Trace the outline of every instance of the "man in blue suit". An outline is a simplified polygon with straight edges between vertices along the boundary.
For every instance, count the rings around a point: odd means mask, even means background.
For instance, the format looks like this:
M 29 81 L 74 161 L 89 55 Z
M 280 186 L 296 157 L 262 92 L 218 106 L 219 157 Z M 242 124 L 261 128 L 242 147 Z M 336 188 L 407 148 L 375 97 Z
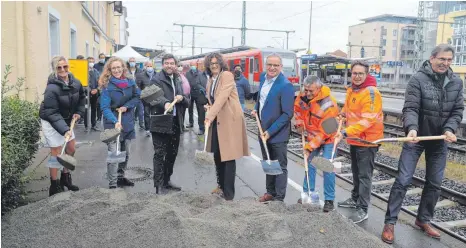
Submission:
M 274 200 L 279 201 L 283 201 L 286 195 L 287 179 L 287 146 L 291 130 L 291 120 L 293 116 L 294 94 L 293 86 L 281 72 L 283 66 L 281 57 L 277 54 L 271 54 L 266 59 L 266 73 L 262 74 L 260 80 L 260 85 L 256 104 L 252 112 L 252 116 L 258 114 L 264 132 L 263 137 L 267 142 L 267 149 L 260 140 L 261 149 L 264 160 L 267 159 L 265 149 L 269 151 L 271 160 L 278 160 L 282 169 L 283 173 L 275 176 L 271 175 L 266 175 L 266 188 L 267 192 L 259 199 L 260 203 Z

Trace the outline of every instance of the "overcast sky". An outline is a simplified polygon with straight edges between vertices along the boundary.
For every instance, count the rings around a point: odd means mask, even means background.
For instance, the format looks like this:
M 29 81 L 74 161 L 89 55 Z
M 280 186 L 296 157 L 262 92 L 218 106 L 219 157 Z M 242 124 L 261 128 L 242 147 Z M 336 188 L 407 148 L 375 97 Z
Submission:
M 174 23 L 216 26 L 241 27 L 242 19 L 242 1 L 173 1 L 123 1 L 128 10 L 129 34 L 129 45 L 160 49 L 158 44 L 169 45 L 171 41 L 176 46 L 181 45 L 181 27 L 172 25 Z M 351 1 L 313 1 L 311 44 L 312 53 L 320 54 L 340 49 L 347 52 L 348 26 L 360 23 L 360 19 L 383 14 L 392 14 L 412 16 L 417 16 L 417 10 L 418 2 L 409 0 L 371 1 Z M 296 33 L 290 33 L 289 44 L 289 49 L 302 48 L 307 48 L 309 31 L 309 12 L 311 5 L 311 1 L 246 1 L 246 28 L 254 28 L 284 30 L 294 30 Z M 224 48 L 231 47 L 233 35 L 235 47 L 241 44 L 241 31 L 204 28 L 195 28 L 195 45 L 199 46 Z M 281 47 L 286 40 L 286 33 L 246 31 L 246 45 L 257 47 L 264 47 L 268 46 Z M 191 55 L 192 33 L 192 28 L 185 27 L 184 44 L 187 48 L 174 48 L 174 54 L 179 55 Z M 202 50 L 196 49 L 194 54 L 199 54 Z M 203 49 L 204 53 L 213 49 Z M 170 51 L 169 47 L 165 48 Z

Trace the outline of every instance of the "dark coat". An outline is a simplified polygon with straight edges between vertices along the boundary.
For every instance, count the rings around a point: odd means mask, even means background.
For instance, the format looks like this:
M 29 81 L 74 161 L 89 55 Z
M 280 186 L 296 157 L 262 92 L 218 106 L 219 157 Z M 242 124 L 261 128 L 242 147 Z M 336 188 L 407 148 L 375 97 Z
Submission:
M 441 135 L 446 131 L 455 132 L 462 120 L 464 108 L 463 89 L 463 84 L 461 79 L 455 75 L 451 69 L 447 70 L 444 81 L 440 79 L 438 74 L 434 73 L 431 65 L 429 61 L 425 61 L 417 73 L 409 80 L 405 95 L 405 101 L 403 109 L 403 123 L 406 134 L 411 130 L 416 130 L 419 136 L 424 136 Z
M 157 73 L 154 71 L 152 78 L 152 81 L 146 70 L 145 70 L 136 75 L 136 83 L 139 89 L 142 90 L 143 90 L 148 86 L 155 83 L 155 77 Z
M 187 71 L 185 75 L 192 89 L 193 86 L 196 82 L 197 78 L 200 73 L 197 71 L 196 71 L 191 70 Z
M 104 119 L 104 129 L 110 129 L 114 128 L 118 120 L 118 113 L 116 109 L 123 106 L 127 108 L 126 112 L 122 113 L 122 118 L 121 122 L 123 130 L 122 131 L 122 135 L 120 136 L 120 140 L 129 139 L 135 139 L 134 124 L 135 124 L 134 117 L 134 111 L 135 107 L 139 104 L 140 91 L 137 87 L 133 79 L 128 74 L 128 86 L 121 89 L 117 87 L 115 83 L 113 83 L 111 78 L 107 86 L 102 89 L 100 100 L 100 104 L 102 111 Z
M 164 70 L 158 72 L 153 80 L 155 81 L 154 84 L 162 89 L 164 93 L 164 96 L 160 98 L 154 106 L 150 110 L 150 115 L 162 115 L 165 110 L 165 104 L 170 103 L 174 101 L 174 95 L 182 95 L 184 100 L 175 104 L 177 118 L 180 128 L 180 132 L 183 125 L 183 119 L 181 113 L 183 113 L 183 109 L 189 107 L 190 101 L 189 96 L 184 94 L 183 92 L 181 78 L 175 72 L 173 75 L 173 79 L 175 87 L 175 94 L 174 93 L 170 77 L 166 74 Z
M 94 69 L 96 69 L 101 75 L 105 64 L 106 63 L 101 63 L 99 62 L 94 64 Z
M 235 78 L 236 86 L 238 93 L 240 103 L 243 104 L 245 103 L 245 100 L 250 98 L 250 87 L 249 82 L 242 74 L 239 78 Z
M 62 135 L 63 135 L 70 130 L 70 123 L 74 114 L 78 114 L 82 117 L 84 117 L 85 107 L 85 95 L 84 90 L 79 80 L 74 77 L 70 72 L 69 75 L 69 83 L 68 85 L 53 74 L 49 76 L 46 88 L 44 94 L 44 99 L 41 104 L 39 112 L 40 118 L 49 122 L 56 131 Z

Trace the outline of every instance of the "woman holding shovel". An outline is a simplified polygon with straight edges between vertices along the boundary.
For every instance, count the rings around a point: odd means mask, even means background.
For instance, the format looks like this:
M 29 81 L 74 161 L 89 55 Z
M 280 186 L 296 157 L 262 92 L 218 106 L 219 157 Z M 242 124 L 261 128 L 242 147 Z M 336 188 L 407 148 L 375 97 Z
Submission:
M 49 190 L 49 196 L 63 192 L 65 185 L 69 190 L 76 191 L 80 189 L 73 184 L 70 172 L 57 161 L 57 157 L 61 154 L 63 145 L 66 145 L 65 153 L 72 157 L 75 152 L 75 145 L 74 134 L 70 127 L 72 120 L 76 121 L 83 115 L 85 105 L 85 96 L 83 88 L 79 80 L 74 77 L 69 71 L 69 67 L 67 59 L 62 56 L 57 56 L 52 59 L 51 65 L 53 72 L 50 74 L 44 94 L 44 99 L 41 104 L 39 113 L 41 120 L 42 131 L 51 150 L 51 156 L 46 167 L 49 167 L 51 183 Z M 61 170 L 61 180 L 57 179 L 58 170 Z
M 99 80 L 99 87 L 103 90 L 100 99 L 100 104 L 104 118 L 104 129 L 110 129 L 117 128 L 121 130 L 118 140 L 114 141 L 108 143 L 107 172 L 109 183 L 109 188 L 112 189 L 118 186 L 134 186 L 134 183 L 124 177 L 124 175 L 129 158 L 131 140 L 135 138 L 135 133 L 134 126 L 135 122 L 134 117 L 134 109 L 139 103 L 139 99 L 140 93 L 132 76 L 128 71 L 123 60 L 117 57 L 112 57 L 107 62 L 104 67 L 102 74 Z M 116 163 L 112 157 L 121 156 L 120 150 L 124 152 L 125 157 L 122 162 Z
M 219 186 L 223 193 L 225 200 L 233 200 L 235 193 L 235 182 L 236 164 L 235 160 L 250 155 L 246 132 L 246 127 L 243 112 L 240 103 L 233 74 L 228 71 L 228 67 L 220 53 L 210 53 L 204 60 L 206 71 L 210 78 L 207 83 L 207 95 L 209 106 L 205 121 L 205 125 L 207 133 L 207 152 L 213 152 L 215 161 Z

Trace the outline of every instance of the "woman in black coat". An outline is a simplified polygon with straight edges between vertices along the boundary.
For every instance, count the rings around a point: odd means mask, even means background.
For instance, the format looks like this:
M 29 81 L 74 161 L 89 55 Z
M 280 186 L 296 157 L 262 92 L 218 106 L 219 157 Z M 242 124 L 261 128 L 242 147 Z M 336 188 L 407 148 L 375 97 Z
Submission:
M 66 154 L 73 156 L 75 152 L 75 145 L 74 134 L 70 127 L 71 122 L 73 118 L 77 120 L 84 114 L 85 108 L 85 94 L 82 86 L 79 80 L 74 77 L 69 71 L 69 67 L 67 59 L 62 56 L 57 56 L 53 58 L 51 63 L 53 72 L 49 77 L 44 94 L 44 99 L 41 104 L 39 113 L 41 120 L 42 131 L 47 142 L 51 149 L 51 156 L 46 167 L 49 167 L 50 173 L 51 185 L 49 189 L 49 196 L 62 192 L 65 186 L 70 190 L 75 191 L 79 190 L 78 186 L 73 185 L 70 172 L 57 161 L 57 156 L 60 155 L 66 136 L 70 138 L 65 150 Z M 57 178 L 58 170 L 61 170 L 61 176 L 60 180 Z

